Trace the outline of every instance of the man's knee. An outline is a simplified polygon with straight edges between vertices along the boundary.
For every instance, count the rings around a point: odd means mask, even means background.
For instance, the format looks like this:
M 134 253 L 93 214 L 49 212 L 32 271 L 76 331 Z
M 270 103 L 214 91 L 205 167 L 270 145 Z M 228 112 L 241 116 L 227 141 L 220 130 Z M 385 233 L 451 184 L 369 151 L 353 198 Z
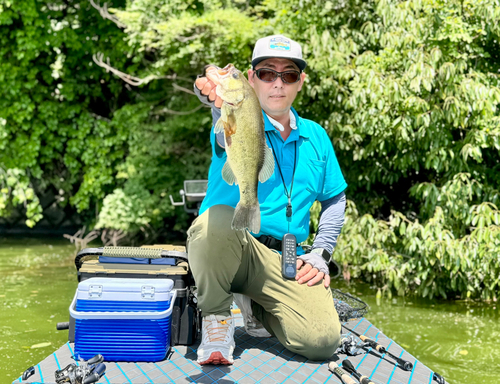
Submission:
M 340 332 L 337 334 L 325 334 L 319 335 L 315 338 L 310 340 L 303 346 L 304 350 L 303 355 L 310 360 L 322 360 L 329 359 L 335 352 L 340 344 Z
M 288 331 L 287 334 L 290 344 L 286 347 L 294 352 L 295 352 L 304 356 L 310 360 L 324 360 L 329 358 L 333 355 L 340 344 L 340 340 L 341 336 L 340 331 L 340 324 L 333 321 L 323 325 L 309 328 L 309 332 L 303 329 L 301 330 L 297 329 L 292 332 L 297 332 L 295 336 Z

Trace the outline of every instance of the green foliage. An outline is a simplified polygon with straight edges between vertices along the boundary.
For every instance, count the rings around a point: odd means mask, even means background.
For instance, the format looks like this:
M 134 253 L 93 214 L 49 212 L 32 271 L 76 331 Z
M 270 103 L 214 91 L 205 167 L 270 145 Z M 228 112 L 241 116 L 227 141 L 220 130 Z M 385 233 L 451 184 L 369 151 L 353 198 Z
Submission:
M 171 217 L 175 219 L 170 228 L 179 231 L 187 229 L 187 216 L 171 205 L 168 194 L 176 195 L 184 179 L 197 179 L 206 177 L 209 161 L 210 147 L 206 137 L 211 121 L 210 116 L 178 115 L 165 119 L 147 119 L 151 112 L 150 103 L 142 103 L 123 108 L 115 114 L 115 124 L 127 124 L 130 130 L 128 141 L 128 153 L 125 160 L 116 167 L 115 184 L 124 186 L 104 199 L 97 226 L 102 228 L 123 229 L 132 234 L 144 230 L 148 225 L 157 230 L 166 224 L 162 220 Z M 183 96 L 169 104 L 170 108 L 180 109 L 184 98 Z M 194 97 L 188 109 L 194 108 L 199 102 Z
M 213 0 L 164 1 L 150 0 L 138 0 L 130 3 L 125 10 L 113 10 L 121 22 L 127 25 L 126 32 L 130 43 L 139 45 L 140 49 L 148 52 L 155 58 L 150 68 L 163 74 L 172 71 L 179 73 L 200 73 L 200 69 L 207 63 L 214 63 L 219 64 L 231 61 L 239 68 L 244 68 L 248 67 L 254 43 L 261 35 L 265 22 L 252 16 L 251 12 L 239 9 L 235 4 Z
M 38 198 L 35 194 L 28 177 L 25 172 L 19 169 L 9 169 L 5 171 L 4 169 L 0 168 L 0 216 L 6 216 L 14 206 L 23 204 L 26 209 L 26 225 L 29 227 L 33 227 L 37 221 L 41 219 L 42 210 Z
M 470 234 L 459 238 L 451 231 L 447 216 L 441 207 L 437 206 L 434 215 L 422 225 L 418 220 L 412 222 L 399 212 L 394 212 L 387 221 L 374 219 L 370 214 L 360 215 L 353 203 L 349 201 L 346 223 L 335 254 L 338 260 L 351 265 L 351 275 L 355 277 L 362 276 L 389 291 L 393 288 L 398 294 L 403 295 L 411 292 L 418 295 L 432 297 L 441 296 L 445 298 L 461 295 L 465 297 L 479 297 L 486 300 L 490 300 L 498 296 L 500 267 L 498 252 L 500 245 L 500 212 L 496 206 L 486 203 L 471 207 L 469 211 L 473 222 L 480 223 Z
M 114 2 L 111 12 L 125 27 L 122 31 L 110 21 L 102 19 L 88 2 L 55 0 L 49 4 L 27 0 L 12 2 L 0 0 L 0 81 L 0 160 L 2 192 L 0 196 L 0 215 L 6 215 L 14 204 L 27 204 L 30 225 L 41 219 L 36 194 L 50 188 L 64 191 L 60 205 L 71 204 L 91 220 L 98 210 L 97 226 L 135 233 L 149 229 L 186 229 L 188 217 L 170 205 L 167 195 L 176 193 L 184 179 L 205 178 L 210 156 L 208 133 L 212 117 L 189 92 L 193 80 L 207 62 L 223 66 L 230 61 L 243 70 L 248 68 L 255 40 L 269 33 L 283 33 L 301 42 L 308 63 L 306 85 L 295 103 L 299 113 L 322 124 L 330 135 L 349 186 L 346 222 L 334 256 L 354 276 L 362 277 L 391 293 L 428 296 L 497 298 L 499 290 L 499 149 L 500 5 L 495 1 L 376 0 L 340 2 L 309 0 L 218 1 L 214 0 Z M 92 54 L 102 52 L 111 65 L 124 72 L 149 80 L 133 89 L 92 62 Z M 313 207 L 312 228 L 317 228 L 318 203 Z
M 9 190 L 2 193 L 0 215 L 8 216 L 16 205 L 25 204 L 27 224 L 32 226 L 42 218 L 38 196 L 51 191 L 59 197 L 58 204 L 62 207 L 69 204 L 82 214 L 88 224 L 95 224 L 95 213 L 104 208 L 101 221 L 111 225 L 111 219 L 104 219 L 113 209 L 113 203 L 123 200 L 113 198 L 120 191 L 126 194 L 125 200 L 133 201 L 132 211 L 141 211 L 143 207 L 155 207 L 154 212 L 127 218 L 122 215 L 114 216 L 112 228 L 128 228 L 131 232 L 138 231 L 144 223 L 153 223 L 161 228 L 163 218 L 175 215 L 166 194 L 178 190 L 184 176 L 198 178 L 204 176 L 209 158 L 208 145 L 201 133 L 209 128 L 210 120 L 207 110 L 197 115 L 171 115 L 170 111 L 188 111 L 199 106 L 198 99 L 178 89 L 192 86 L 192 79 L 202 65 L 190 72 L 187 80 L 160 80 L 137 89 L 127 86 L 123 81 L 94 63 L 92 55 L 102 52 L 112 65 L 135 74 L 149 74 L 147 54 L 124 40 L 124 34 L 113 22 L 103 19 L 88 1 L 53 0 L 49 3 L 30 0 L 10 1 L 0 0 L 0 81 L 0 166 L 9 176 L 0 176 L 0 185 L 15 177 L 17 181 L 4 187 Z M 178 229 L 187 226 L 185 214 L 173 226 Z M 116 0 L 114 6 L 124 6 L 124 1 Z
M 151 212 L 158 214 L 158 210 L 155 210 L 149 195 L 145 194 L 144 190 L 139 190 L 137 194 L 127 194 L 121 189 L 115 189 L 112 194 L 106 196 L 103 202 L 103 207 L 96 228 L 112 228 L 120 230 L 130 233 L 135 233 L 138 229 L 149 226 L 151 221 Z
M 314 23 L 315 12 L 281 16 L 282 22 L 295 33 L 309 37 L 310 43 L 305 39 L 314 77 L 303 101 L 313 116 L 328 128 L 350 187 L 348 193 L 356 203 L 350 202 L 346 223 L 335 257 L 351 266 L 351 272 L 401 294 L 412 292 L 425 296 L 497 298 L 499 290 L 499 267 L 498 194 L 500 180 L 498 176 L 499 126 L 498 49 L 500 32 L 496 16 L 500 11 L 497 2 L 376 1 L 362 2 L 339 4 L 340 9 L 325 23 Z M 320 4 L 310 0 L 307 5 L 319 12 Z
M 92 54 L 98 49 L 111 46 L 126 47 L 115 27 L 110 25 L 90 10 L 90 5 L 86 2 L 53 1 L 49 3 L 22 0 L 13 2 L 2 0 L 0 4 L 0 79 L 2 86 L 0 93 L 0 167 L 9 170 L 19 170 L 19 175 L 29 175 L 31 184 L 21 177 L 16 187 L 27 195 L 34 185 L 36 195 L 50 189 L 62 191 L 61 206 L 71 202 L 81 211 L 87 210 L 106 195 L 113 181 L 112 170 L 123 156 L 123 147 L 126 136 L 111 131 L 108 117 L 120 103 L 119 98 L 123 90 L 123 85 L 109 74 L 92 64 Z M 28 225 L 32 225 L 41 218 L 38 200 L 34 195 L 27 207 Z M 11 195 L 12 203 L 16 203 L 15 195 Z M 118 62 L 124 62 L 123 58 L 117 57 Z

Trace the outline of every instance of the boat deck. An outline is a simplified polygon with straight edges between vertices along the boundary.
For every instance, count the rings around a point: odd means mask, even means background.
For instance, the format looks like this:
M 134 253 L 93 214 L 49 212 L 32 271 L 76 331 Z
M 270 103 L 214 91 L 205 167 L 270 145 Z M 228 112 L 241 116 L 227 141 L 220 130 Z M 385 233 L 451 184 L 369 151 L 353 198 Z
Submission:
M 375 340 L 393 354 L 413 363 L 413 371 L 405 371 L 400 368 L 389 358 L 385 356 L 381 359 L 379 354 L 368 348 L 359 350 L 360 354 L 354 357 L 341 354 L 334 355 L 327 361 L 310 361 L 285 349 L 276 338 L 253 338 L 244 331 L 241 315 L 237 315 L 235 336 L 236 346 L 234 353 L 234 366 L 200 366 L 196 361 L 196 352 L 198 344 L 191 346 L 175 346 L 164 361 L 153 363 L 145 363 L 111 362 L 105 363 L 107 368 L 105 374 L 98 383 L 126 383 L 130 384 L 145 383 L 240 383 L 244 384 L 257 383 L 342 383 L 339 377 L 329 371 L 328 366 L 329 361 L 334 361 L 340 366 L 342 361 L 347 358 L 361 374 L 369 377 L 374 384 L 392 383 L 397 384 L 433 384 L 433 372 L 365 319 L 353 321 L 345 324 L 350 328 Z M 54 372 L 73 362 L 73 344 L 67 343 L 35 366 L 35 374 L 26 381 L 18 379 L 13 383 L 55 383 Z M 344 328 L 342 333 L 349 334 Z

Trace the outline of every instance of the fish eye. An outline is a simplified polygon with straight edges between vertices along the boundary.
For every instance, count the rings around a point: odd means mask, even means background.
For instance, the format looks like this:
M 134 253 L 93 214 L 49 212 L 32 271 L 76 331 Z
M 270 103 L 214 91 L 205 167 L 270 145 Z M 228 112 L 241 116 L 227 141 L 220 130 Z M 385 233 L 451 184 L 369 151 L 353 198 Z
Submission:
M 237 73 L 233 73 L 232 77 L 235 79 L 239 78 L 238 77 L 238 74 Z

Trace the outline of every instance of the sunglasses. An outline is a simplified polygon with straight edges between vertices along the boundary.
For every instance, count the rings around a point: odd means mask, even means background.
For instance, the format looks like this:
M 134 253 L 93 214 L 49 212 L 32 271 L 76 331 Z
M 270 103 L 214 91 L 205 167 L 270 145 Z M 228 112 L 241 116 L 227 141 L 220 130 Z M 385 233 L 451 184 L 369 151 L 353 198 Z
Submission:
M 275 81 L 279 76 L 284 83 L 289 84 L 297 83 L 300 79 L 300 72 L 295 70 L 291 70 L 282 72 L 278 72 L 274 70 L 265 68 L 261 68 L 256 70 L 255 72 L 258 78 L 264 82 L 270 83 Z

